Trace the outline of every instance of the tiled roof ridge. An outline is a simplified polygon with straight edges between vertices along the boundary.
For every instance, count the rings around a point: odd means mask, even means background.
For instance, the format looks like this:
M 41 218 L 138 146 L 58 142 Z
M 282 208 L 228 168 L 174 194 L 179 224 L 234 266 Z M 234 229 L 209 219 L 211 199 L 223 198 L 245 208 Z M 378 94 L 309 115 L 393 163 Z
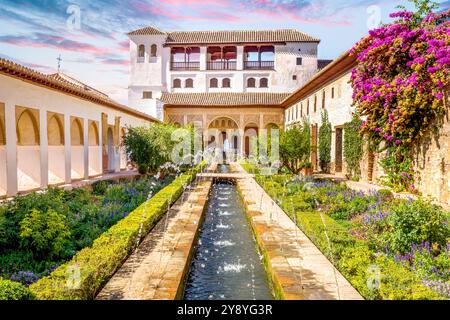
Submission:
M 309 42 L 319 42 L 321 40 L 297 29 L 293 28 L 265 29 L 256 29 L 252 30 L 248 29 L 230 30 L 195 30 L 191 31 L 187 30 L 181 30 L 164 32 L 156 28 L 149 26 L 149 27 L 138 29 L 127 34 L 130 35 L 167 35 L 167 43 L 179 42 L 172 39 L 174 37 L 193 35 L 195 36 L 204 35 L 226 35 L 231 36 L 246 35 L 263 36 L 271 33 L 275 41 L 293 41 L 292 36 L 299 36 L 303 37 L 294 41 Z M 228 41 L 231 39 L 227 39 L 223 41 Z
M 82 87 L 60 77 L 56 77 L 54 75 L 48 75 L 40 72 L 7 59 L 0 58 L 0 74 L 4 74 L 40 85 L 66 94 L 73 95 L 92 102 L 114 108 L 121 111 L 152 121 L 160 121 L 148 115 L 121 104 L 111 99 L 107 96 L 104 96 L 94 91 L 89 91 Z
M 279 105 L 284 99 L 290 95 L 290 93 L 285 93 L 279 92 L 275 93 L 267 92 L 241 92 L 243 93 L 235 92 L 203 92 L 201 93 L 163 93 L 161 97 L 161 101 L 168 105 L 181 106 L 258 106 L 265 106 L 263 105 L 275 106 Z

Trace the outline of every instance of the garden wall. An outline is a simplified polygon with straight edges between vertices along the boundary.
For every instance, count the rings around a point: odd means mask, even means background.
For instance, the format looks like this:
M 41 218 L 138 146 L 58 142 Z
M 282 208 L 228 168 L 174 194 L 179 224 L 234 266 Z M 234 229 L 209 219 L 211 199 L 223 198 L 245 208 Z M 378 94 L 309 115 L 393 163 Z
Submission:
M 416 187 L 422 194 L 431 196 L 440 202 L 445 204 L 450 205 L 450 116 L 448 113 L 442 120 L 439 131 L 435 133 L 432 132 L 423 139 L 421 143 L 414 152 L 414 169 L 416 173 L 415 181 Z

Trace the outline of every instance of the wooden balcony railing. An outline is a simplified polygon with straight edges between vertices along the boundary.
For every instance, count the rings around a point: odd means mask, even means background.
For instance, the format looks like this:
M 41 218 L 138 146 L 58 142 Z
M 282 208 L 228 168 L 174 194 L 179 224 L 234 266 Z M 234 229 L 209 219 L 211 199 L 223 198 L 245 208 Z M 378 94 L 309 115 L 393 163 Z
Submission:
M 207 62 L 207 70 L 235 70 L 237 69 L 237 65 L 235 61 L 215 61 L 213 62 Z
M 200 62 L 171 62 L 171 70 L 199 70 L 200 68 Z
M 249 70 L 273 70 L 274 68 L 274 61 L 245 61 L 244 64 L 244 69 Z

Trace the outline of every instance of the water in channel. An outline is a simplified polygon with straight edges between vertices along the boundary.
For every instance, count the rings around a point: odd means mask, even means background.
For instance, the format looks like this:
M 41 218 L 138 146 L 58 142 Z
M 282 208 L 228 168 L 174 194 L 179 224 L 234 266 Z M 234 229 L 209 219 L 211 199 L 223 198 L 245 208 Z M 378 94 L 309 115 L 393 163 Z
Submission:
M 256 244 L 250 227 L 246 219 L 244 207 L 235 185 L 231 181 L 221 180 L 216 180 L 213 185 L 208 203 L 204 221 L 200 231 L 198 243 L 191 267 L 186 286 L 184 299 L 189 300 L 268 300 L 273 299 L 268 283 L 267 278 L 261 258 L 257 251 Z

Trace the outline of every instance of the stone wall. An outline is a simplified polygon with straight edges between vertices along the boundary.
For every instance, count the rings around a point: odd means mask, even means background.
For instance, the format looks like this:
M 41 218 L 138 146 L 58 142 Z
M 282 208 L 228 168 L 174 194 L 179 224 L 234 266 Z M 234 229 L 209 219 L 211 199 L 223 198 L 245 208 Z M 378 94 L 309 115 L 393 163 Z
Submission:
M 442 120 L 438 132 L 431 132 L 423 139 L 418 147 L 414 151 L 414 167 L 416 174 L 415 180 L 417 189 L 424 195 L 428 195 L 443 203 L 450 205 L 450 116 L 448 113 Z

